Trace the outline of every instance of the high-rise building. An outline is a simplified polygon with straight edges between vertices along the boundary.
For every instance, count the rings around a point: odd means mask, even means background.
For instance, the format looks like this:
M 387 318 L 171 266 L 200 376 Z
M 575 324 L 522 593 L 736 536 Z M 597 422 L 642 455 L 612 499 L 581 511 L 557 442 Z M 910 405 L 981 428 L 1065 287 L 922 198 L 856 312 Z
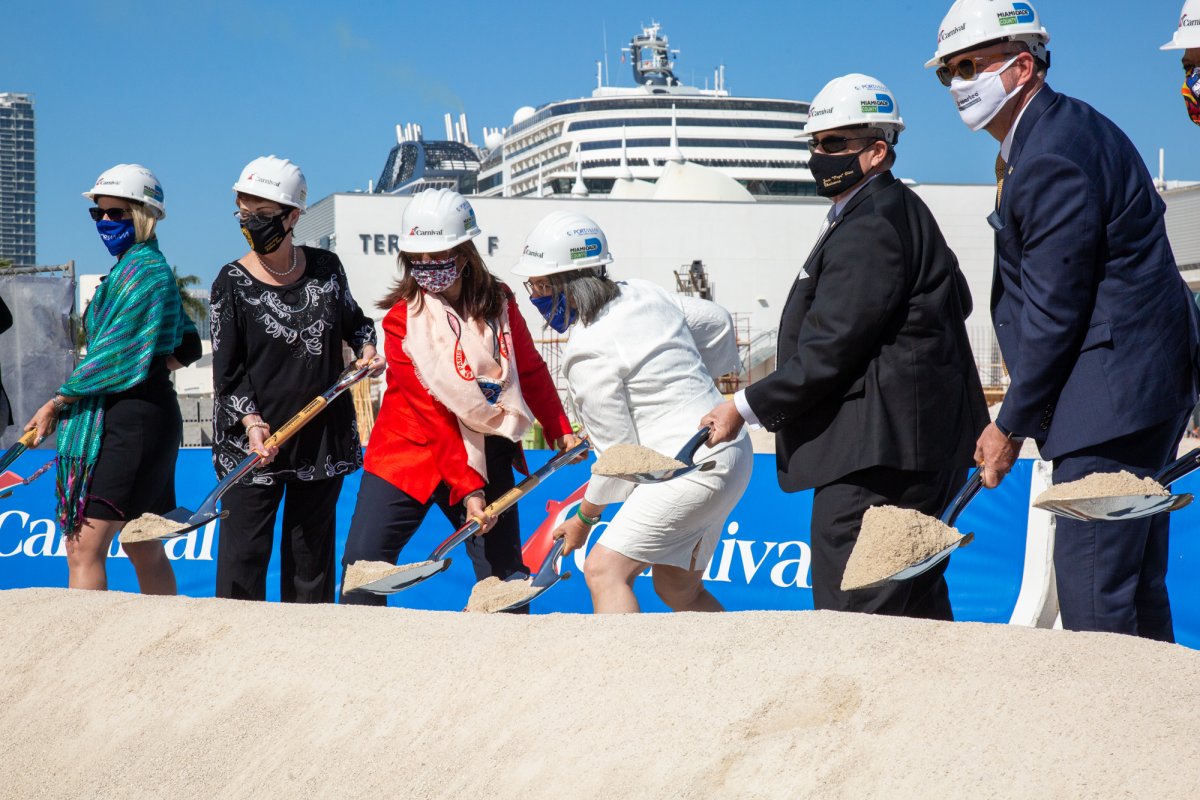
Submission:
M 15 93 L 0 93 L 0 258 L 12 261 L 14 266 L 36 266 L 35 180 L 35 141 L 33 101 L 31 95 Z

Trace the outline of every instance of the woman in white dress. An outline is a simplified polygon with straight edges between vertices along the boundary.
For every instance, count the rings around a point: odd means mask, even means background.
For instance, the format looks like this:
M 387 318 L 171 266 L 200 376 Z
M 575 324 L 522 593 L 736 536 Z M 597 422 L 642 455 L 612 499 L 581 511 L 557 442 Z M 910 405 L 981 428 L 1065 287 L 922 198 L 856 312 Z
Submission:
M 560 333 L 570 332 L 561 366 L 577 416 L 598 453 L 618 444 L 638 444 L 672 456 L 696 433 L 694 422 L 722 397 L 712 378 L 739 366 L 731 316 L 715 303 L 672 294 L 641 279 L 615 282 L 605 272 L 612 260 L 604 233 L 594 221 L 577 213 L 558 212 L 544 219 L 530 235 L 514 273 L 528 279 L 524 286 L 549 326 Z M 565 539 L 564 553 L 583 547 L 608 504 L 624 503 L 587 554 L 584 571 L 596 613 L 639 612 L 633 581 L 650 565 L 656 594 L 674 611 L 722 611 L 722 605 L 703 586 L 703 575 L 718 542 L 724 522 L 748 485 L 754 456 L 744 431 L 736 440 L 712 449 L 703 446 L 696 458 L 715 461 L 715 468 L 658 484 L 638 485 L 610 477 L 593 476 L 577 513 L 560 526 L 553 536 Z

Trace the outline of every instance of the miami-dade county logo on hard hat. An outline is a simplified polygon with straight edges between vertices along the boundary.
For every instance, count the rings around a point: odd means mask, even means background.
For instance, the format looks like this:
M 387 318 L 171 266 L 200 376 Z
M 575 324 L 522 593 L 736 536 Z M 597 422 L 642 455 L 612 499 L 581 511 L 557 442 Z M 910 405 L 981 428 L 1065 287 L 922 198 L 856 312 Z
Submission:
M 1027 23 L 1032 23 L 1034 19 L 1034 12 L 1031 6 L 1026 3 L 1013 3 L 1011 11 L 1003 11 L 997 13 L 998 22 L 1002 26 Z
M 599 239 L 593 237 L 585 238 L 583 247 L 574 247 L 570 248 L 570 256 L 571 260 L 577 260 L 600 255 L 601 243 Z
M 860 109 L 862 113 L 875 113 L 886 114 L 894 112 L 894 102 L 891 97 L 885 94 L 876 94 L 875 100 L 861 100 Z
M 160 186 L 156 185 L 144 185 L 143 190 L 144 196 L 150 198 L 159 202 L 163 202 L 163 192 Z

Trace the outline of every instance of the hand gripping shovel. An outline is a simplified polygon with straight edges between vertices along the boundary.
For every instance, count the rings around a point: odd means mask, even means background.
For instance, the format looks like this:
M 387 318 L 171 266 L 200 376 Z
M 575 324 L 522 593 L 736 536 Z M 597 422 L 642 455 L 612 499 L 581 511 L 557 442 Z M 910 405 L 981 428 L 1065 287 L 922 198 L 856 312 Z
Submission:
M 970 543 L 975 536 L 971 533 L 967 533 L 954 543 L 931 556 L 871 584 L 856 587 L 856 589 L 872 588 L 884 585 L 891 581 L 901 581 L 913 578 L 929 570 L 950 556 L 953 551 Z M 982 469 L 977 469 L 964 486 L 947 507 L 941 517 L 941 521 L 950 527 L 954 527 L 958 517 L 973 498 L 978 494 L 982 487 Z
M 683 447 L 675 457 L 677 461 L 681 462 L 686 466 L 678 468 L 637 473 L 620 474 L 606 476 L 641 484 L 647 484 L 664 482 L 690 473 L 694 471 L 708 471 L 715 467 L 715 461 L 710 461 L 694 464 L 695 455 L 709 437 L 711 430 L 706 426 L 697 432 Z
M 262 457 L 255 452 L 248 456 L 223 478 L 204 500 L 198 510 L 194 511 L 180 506 L 163 516 L 178 526 L 143 538 L 139 536 L 138 541 L 155 539 L 168 540 L 184 535 L 216 519 L 225 517 L 228 512 L 224 510 L 218 512 L 217 503 L 225 492 L 260 463 Z M 362 367 L 352 367 L 343 372 L 337 383 L 312 401 L 285 423 L 265 441 L 266 448 L 280 445 L 292 438 L 300 429 L 316 416 L 338 396 L 368 375 L 374 367 L 367 365 Z
M 382 595 L 390 595 L 411 587 L 447 569 L 450 565 L 449 552 L 472 536 L 480 532 L 480 523 L 472 519 L 445 540 L 431 553 L 427 560 L 360 586 L 349 588 L 344 591 L 359 591 Z M 515 504 L 553 473 L 587 452 L 590 445 L 585 439 L 574 447 L 556 456 L 512 489 L 507 492 L 487 507 L 484 512 L 490 516 L 497 516 Z
M 1194 495 L 1185 493 L 1177 495 L 1127 495 L 1048 500 L 1034 503 L 1035 507 L 1069 518 L 1084 521 L 1113 521 L 1139 518 L 1180 509 L 1190 504 Z M 1164 467 L 1151 477 L 1164 487 L 1169 487 L 1171 483 L 1200 468 L 1200 447 L 1190 452 Z

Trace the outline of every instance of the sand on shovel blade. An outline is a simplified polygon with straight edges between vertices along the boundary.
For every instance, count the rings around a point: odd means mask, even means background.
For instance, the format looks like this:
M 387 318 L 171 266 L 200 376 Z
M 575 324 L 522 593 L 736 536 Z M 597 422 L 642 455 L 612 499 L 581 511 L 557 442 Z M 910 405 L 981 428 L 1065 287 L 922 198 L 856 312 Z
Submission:
M 650 448 L 634 444 L 617 444 L 607 449 L 599 455 L 591 470 L 593 474 L 605 476 L 625 475 L 681 469 L 688 466 L 674 458 L 662 454 Z
M 1170 496 L 1170 491 L 1151 477 L 1140 478 L 1126 470 L 1114 473 L 1096 473 L 1077 480 L 1054 485 L 1042 492 L 1035 501 L 1035 505 L 1047 502 L 1062 501 L 1107 497 L 1134 496 Z
M 173 521 L 159 515 L 146 513 L 136 518 L 125 525 L 120 532 L 119 539 L 122 544 L 129 544 L 157 540 L 188 527 L 186 524 Z
M 401 565 L 392 564 L 388 562 L 359 560 L 349 565 L 346 570 L 343 581 L 343 592 L 348 592 L 382 579 L 410 569 L 427 565 L 433 562 L 425 561 Z
M 502 580 L 493 575 L 475 584 L 468 602 L 466 611 L 490 613 L 506 608 L 536 595 L 538 591 L 532 587 L 532 577 L 510 580 Z
M 873 506 L 866 511 L 855 546 L 848 560 L 840 588 L 844 591 L 862 588 L 883 580 L 940 552 L 963 538 L 963 534 L 935 518 L 914 510 L 888 506 Z

